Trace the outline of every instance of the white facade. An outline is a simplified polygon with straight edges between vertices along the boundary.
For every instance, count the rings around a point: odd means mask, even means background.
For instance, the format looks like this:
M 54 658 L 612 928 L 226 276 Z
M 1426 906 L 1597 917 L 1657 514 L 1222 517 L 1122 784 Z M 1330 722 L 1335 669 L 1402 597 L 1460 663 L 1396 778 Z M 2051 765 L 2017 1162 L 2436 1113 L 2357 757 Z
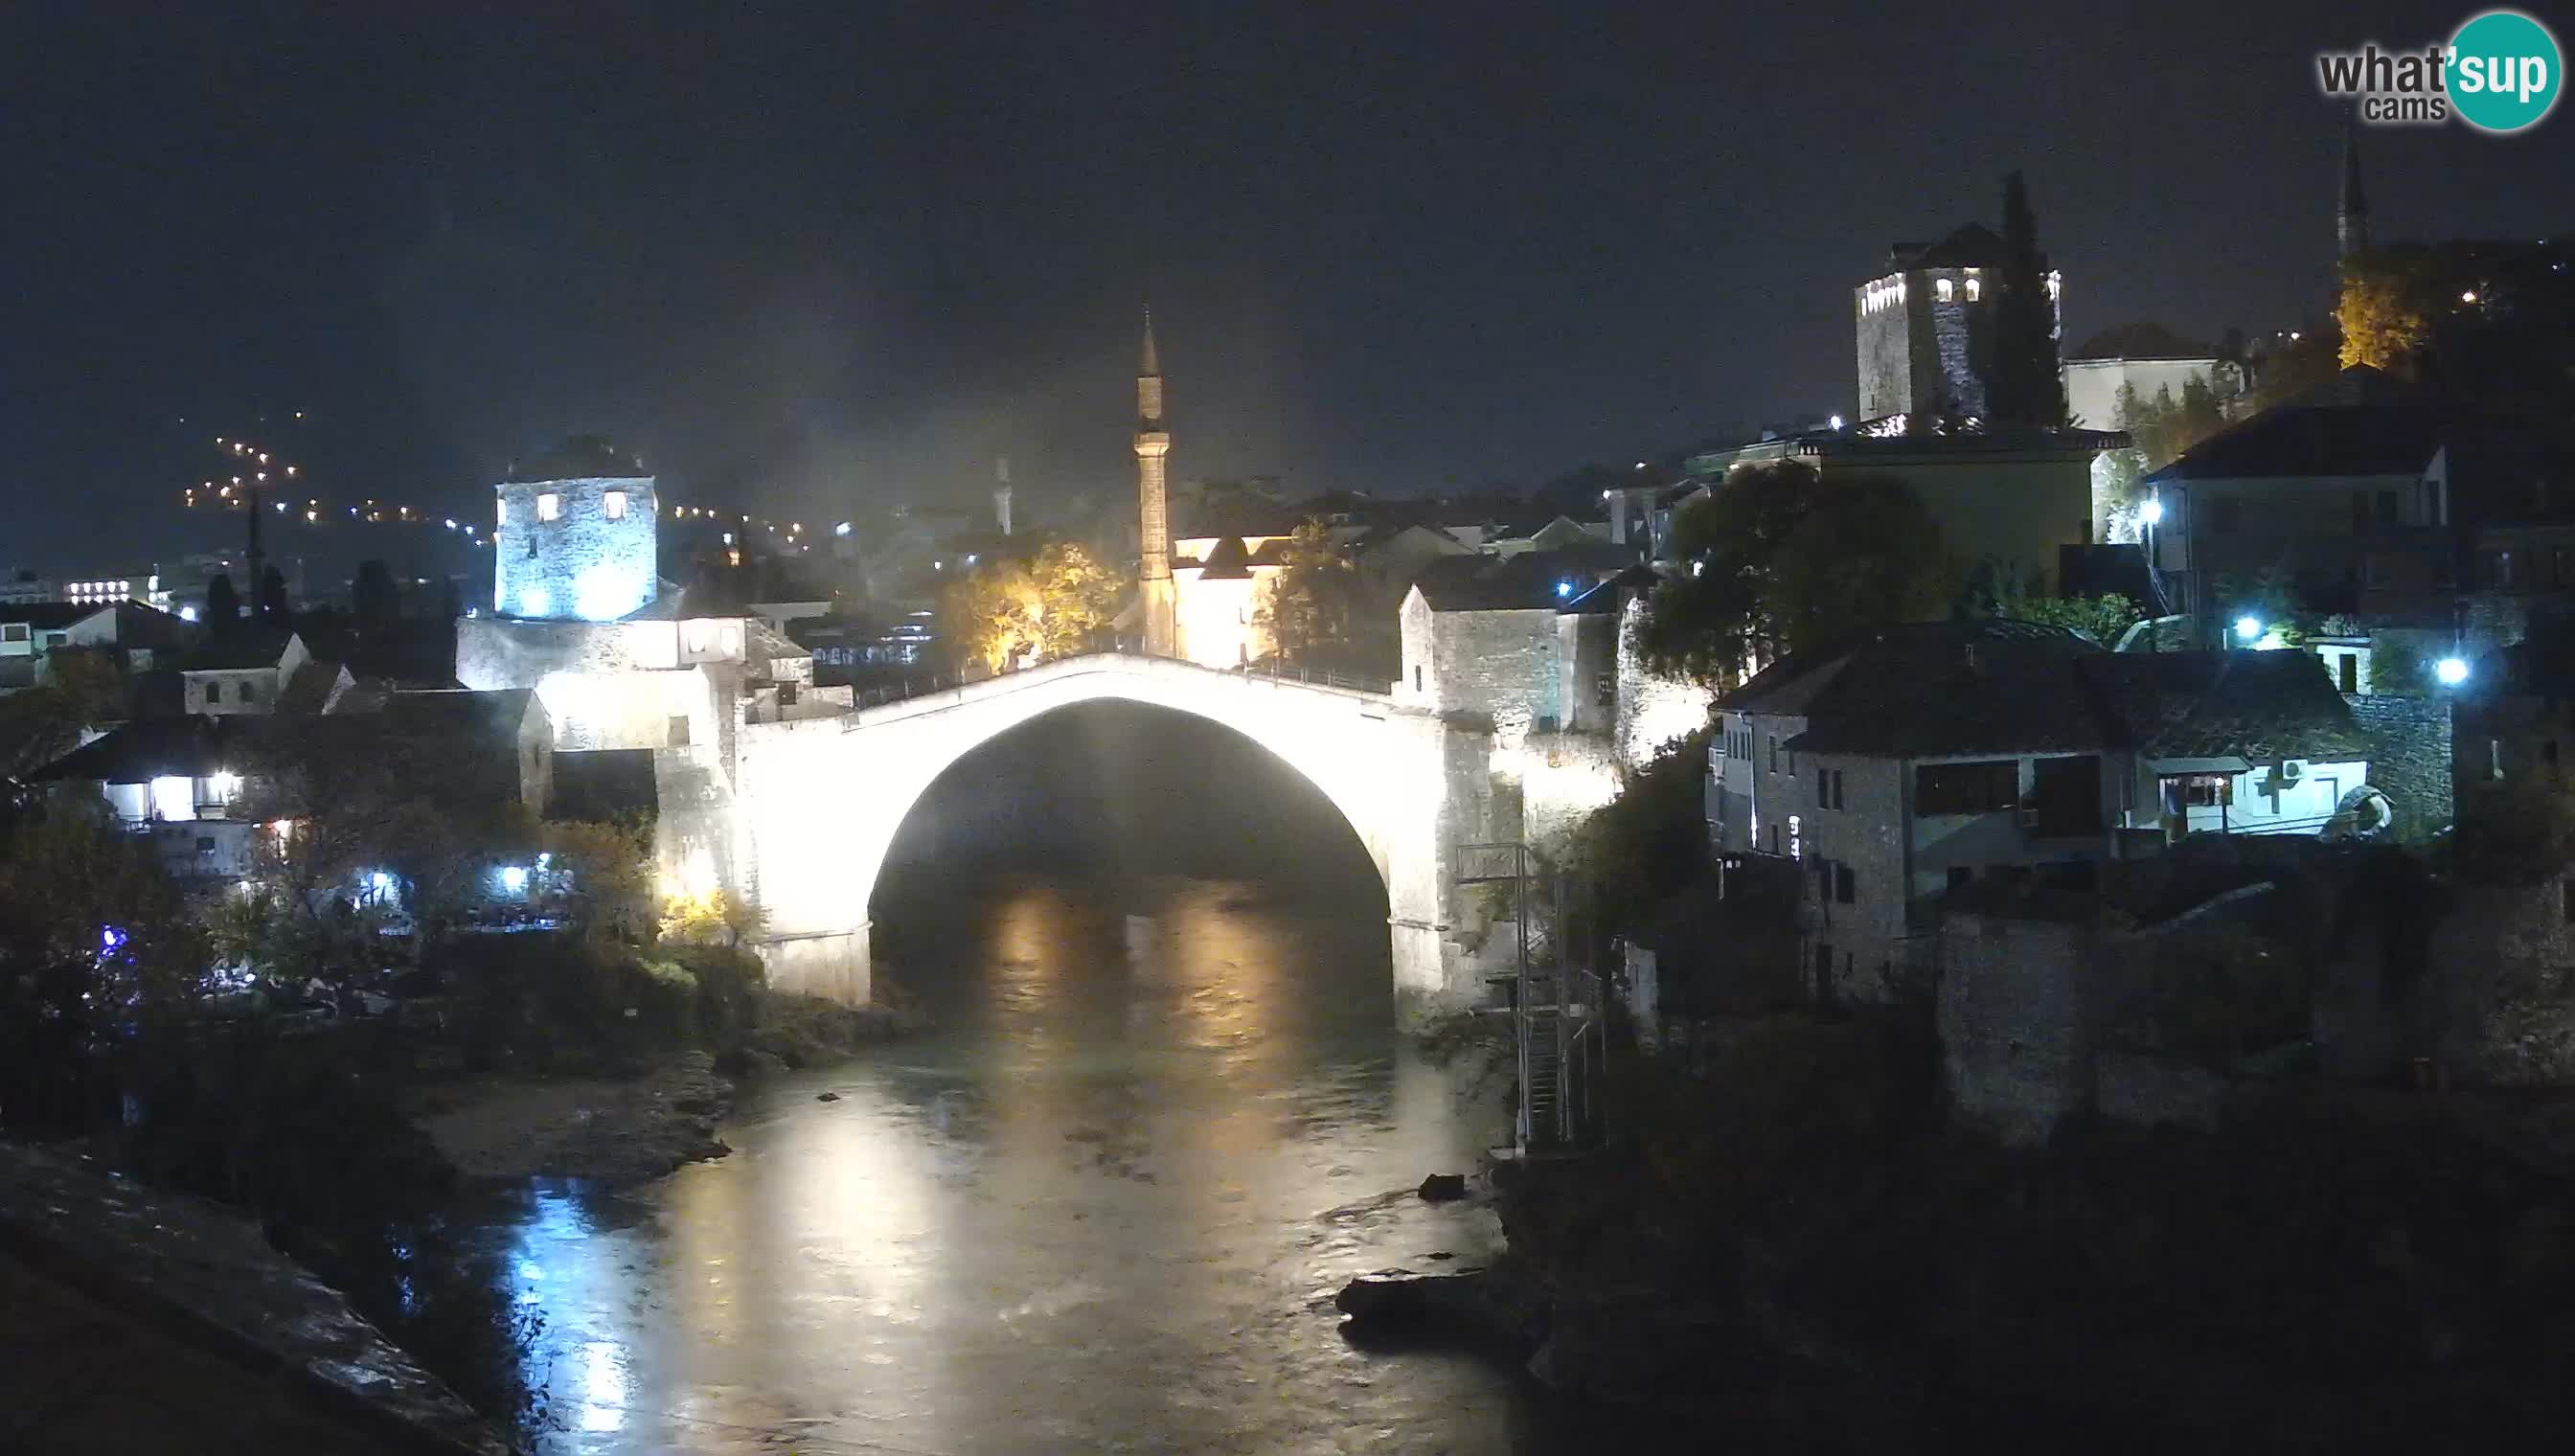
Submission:
M 2125 427 L 2118 418 L 2117 401 L 2122 388 L 2133 387 L 2142 403 L 2154 404 L 2159 392 L 2166 392 L 2178 404 L 2187 385 L 2195 380 L 2223 401 L 2237 393 L 2233 371 L 2213 357 L 2199 358 L 2151 359 L 2106 358 L 2065 361 L 2061 370 L 2069 414 L 2075 427 L 2096 430 L 2117 430 Z

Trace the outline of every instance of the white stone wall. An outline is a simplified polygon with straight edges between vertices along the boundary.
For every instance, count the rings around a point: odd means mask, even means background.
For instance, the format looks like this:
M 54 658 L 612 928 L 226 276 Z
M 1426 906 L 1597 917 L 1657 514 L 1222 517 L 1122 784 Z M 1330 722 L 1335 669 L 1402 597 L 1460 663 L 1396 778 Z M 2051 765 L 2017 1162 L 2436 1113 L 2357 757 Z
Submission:
M 608 622 L 628 615 L 653 602 L 657 596 L 656 525 L 658 510 L 654 480 L 648 477 L 501 483 L 496 489 L 498 511 L 495 529 L 495 612 L 503 616 L 542 620 Z M 556 520 L 541 520 L 541 500 L 551 496 L 557 504 Z M 609 497 L 623 494 L 623 519 L 609 519 Z
M 1899 978 L 1895 963 L 1902 954 L 1911 891 L 1906 836 L 1911 824 L 1906 814 L 1902 762 L 1842 755 L 1801 754 L 1801 782 L 1781 785 L 1797 805 L 1779 804 L 1781 814 L 1795 813 L 1809 901 L 1815 908 L 1806 954 L 1811 968 L 1817 943 L 1832 954 L 1834 996 L 1842 1000 L 1881 1001 L 1895 998 Z M 1836 886 L 1813 872 L 1815 865 L 1826 860 L 1851 866 L 1853 902 L 1840 903 Z M 1814 778 L 1817 771 L 1840 773 L 1840 809 L 1817 804 Z
M 1664 678 L 1647 672 L 1638 656 L 1637 642 L 1646 609 L 1642 598 L 1631 598 L 1622 605 L 1616 639 L 1616 712 L 1615 732 L 1618 762 L 1631 770 L 1652 759 L 1668 745 L 1697 731 L 1708 725 L 1714 694 L 1707 688 L 1682 680 Z
M 1415 613 L 1418 593 L 1406 602 L 1404 615 L 1406 700 L 1435 712 L 1490 719 L 1499 743 L 1515 747 L 1535 727 L 1559 725 L 1561 712 L 1556 613 L 1552 608 L 1478 612 Z M 1409 693 L 1415 668 L 1423 670 L 1421 691 Z M 1416 629 L 1427 638 L 1427 652 L 1416 647 Z

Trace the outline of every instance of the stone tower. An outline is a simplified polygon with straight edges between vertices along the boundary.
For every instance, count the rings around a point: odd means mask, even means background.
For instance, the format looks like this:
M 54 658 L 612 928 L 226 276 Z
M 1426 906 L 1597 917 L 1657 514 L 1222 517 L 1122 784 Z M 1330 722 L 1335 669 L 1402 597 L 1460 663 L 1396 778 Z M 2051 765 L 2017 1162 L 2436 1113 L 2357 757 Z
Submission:
M 1138 419 L 1134 447 L 1138 459 L 1141 539 L 1140 580 L 1144 650 L 1151 657 L 1177 656 L 1177 593 L 1172 575 L 1166 468 L 1171 439 L 1164 422 L 1164 383 L 1149 309 L 1146 315 L 1138 381 Z
M 2343 136 L 2341 181 L 2336 210 L 2337 259 L 2349 259 L 2371 248 L 2369 208 L 2362 185 L 2355 130 L 2347 120 Z
M 618 620 L 655 601 L 657 594 L 657 504 L 654 479 L 633 459 L 597 437 L 574 437 L 533 460 L 516 465 L 496 489 L 498 509 L 494 535 L 495 613 L 503 618 L 603 622 Z
M 1889 250 L 1888 271 L 1854 289 L 1859 420 L 1893 417 L 1984 416 L 1989 409 L 1993 305 L 2007 272 L 2008 250 L 2002 238 L 1980 224 L 1969 223 L 1935 244 L 1898 243 Z M 2057 332 L 2061 333 L 2061 278 L 2041 257 L 2040 266 Z

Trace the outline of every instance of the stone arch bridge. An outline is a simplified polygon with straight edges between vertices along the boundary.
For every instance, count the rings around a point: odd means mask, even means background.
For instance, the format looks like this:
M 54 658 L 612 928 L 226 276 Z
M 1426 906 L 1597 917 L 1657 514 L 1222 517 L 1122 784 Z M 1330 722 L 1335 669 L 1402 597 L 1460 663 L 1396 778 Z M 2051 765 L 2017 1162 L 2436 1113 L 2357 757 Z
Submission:
M 743 725 L 737 739 L 730 856 L 737 888 L 767 913 L 763 955 L 778 985 L 859 1000 L 870 992 L 870 897 L 902 821 L 943 770 L 995 736 L 1061 708 L 1109 699 L 1165 708 L 1226 726 L 1288 762 L 1330 801 L 1354 829 L 1384 883 L 1398 1015 L 1411 1022 L 1468 1004 L 1478 996 L 1491 953 L 1473 947 L 1507 939 L 1473 932 L 1461 922 L 1454 859 L 1458 843 L 1517 836 L 1517 804 L 1495 798 L 1491 733 L 1370 692 L 1208 669 L 1176 660 L 1112 653 L 1070 659 L 844 715 Z

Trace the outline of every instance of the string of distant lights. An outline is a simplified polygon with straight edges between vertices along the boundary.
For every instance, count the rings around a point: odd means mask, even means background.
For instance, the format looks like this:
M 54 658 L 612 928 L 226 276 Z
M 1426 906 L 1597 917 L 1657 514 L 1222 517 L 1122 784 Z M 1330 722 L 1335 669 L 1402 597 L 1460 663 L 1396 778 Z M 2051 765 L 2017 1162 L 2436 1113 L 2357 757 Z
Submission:
M 428 526 L 459 533 L 475 548 L 489 548 L 493 534 L 465 520 L 417 511 L 411 505 L 366 498 L 345 506 L 316 495 L 297 500 L 277 494 L 308 483 L 301 466 L 249 439 L 219 435 L 213 442 L 225 464 L 224 474 L 207 477 L 182 490 L 183 506 L 191 510 L 247 511 L 263 505 L 271 515 L 313 527 L 356 524 Z M 763 533 L 784 538 L 790 546 L 804 545 L 804 523 L 695 505 L 673 505 L 668 508 L 669 519 L 730 526 L 743 533 Z M 733 544 L 735 531 L 726 532 L 727 545 Z M 836 533 L 848 535 L 846 523 Z

